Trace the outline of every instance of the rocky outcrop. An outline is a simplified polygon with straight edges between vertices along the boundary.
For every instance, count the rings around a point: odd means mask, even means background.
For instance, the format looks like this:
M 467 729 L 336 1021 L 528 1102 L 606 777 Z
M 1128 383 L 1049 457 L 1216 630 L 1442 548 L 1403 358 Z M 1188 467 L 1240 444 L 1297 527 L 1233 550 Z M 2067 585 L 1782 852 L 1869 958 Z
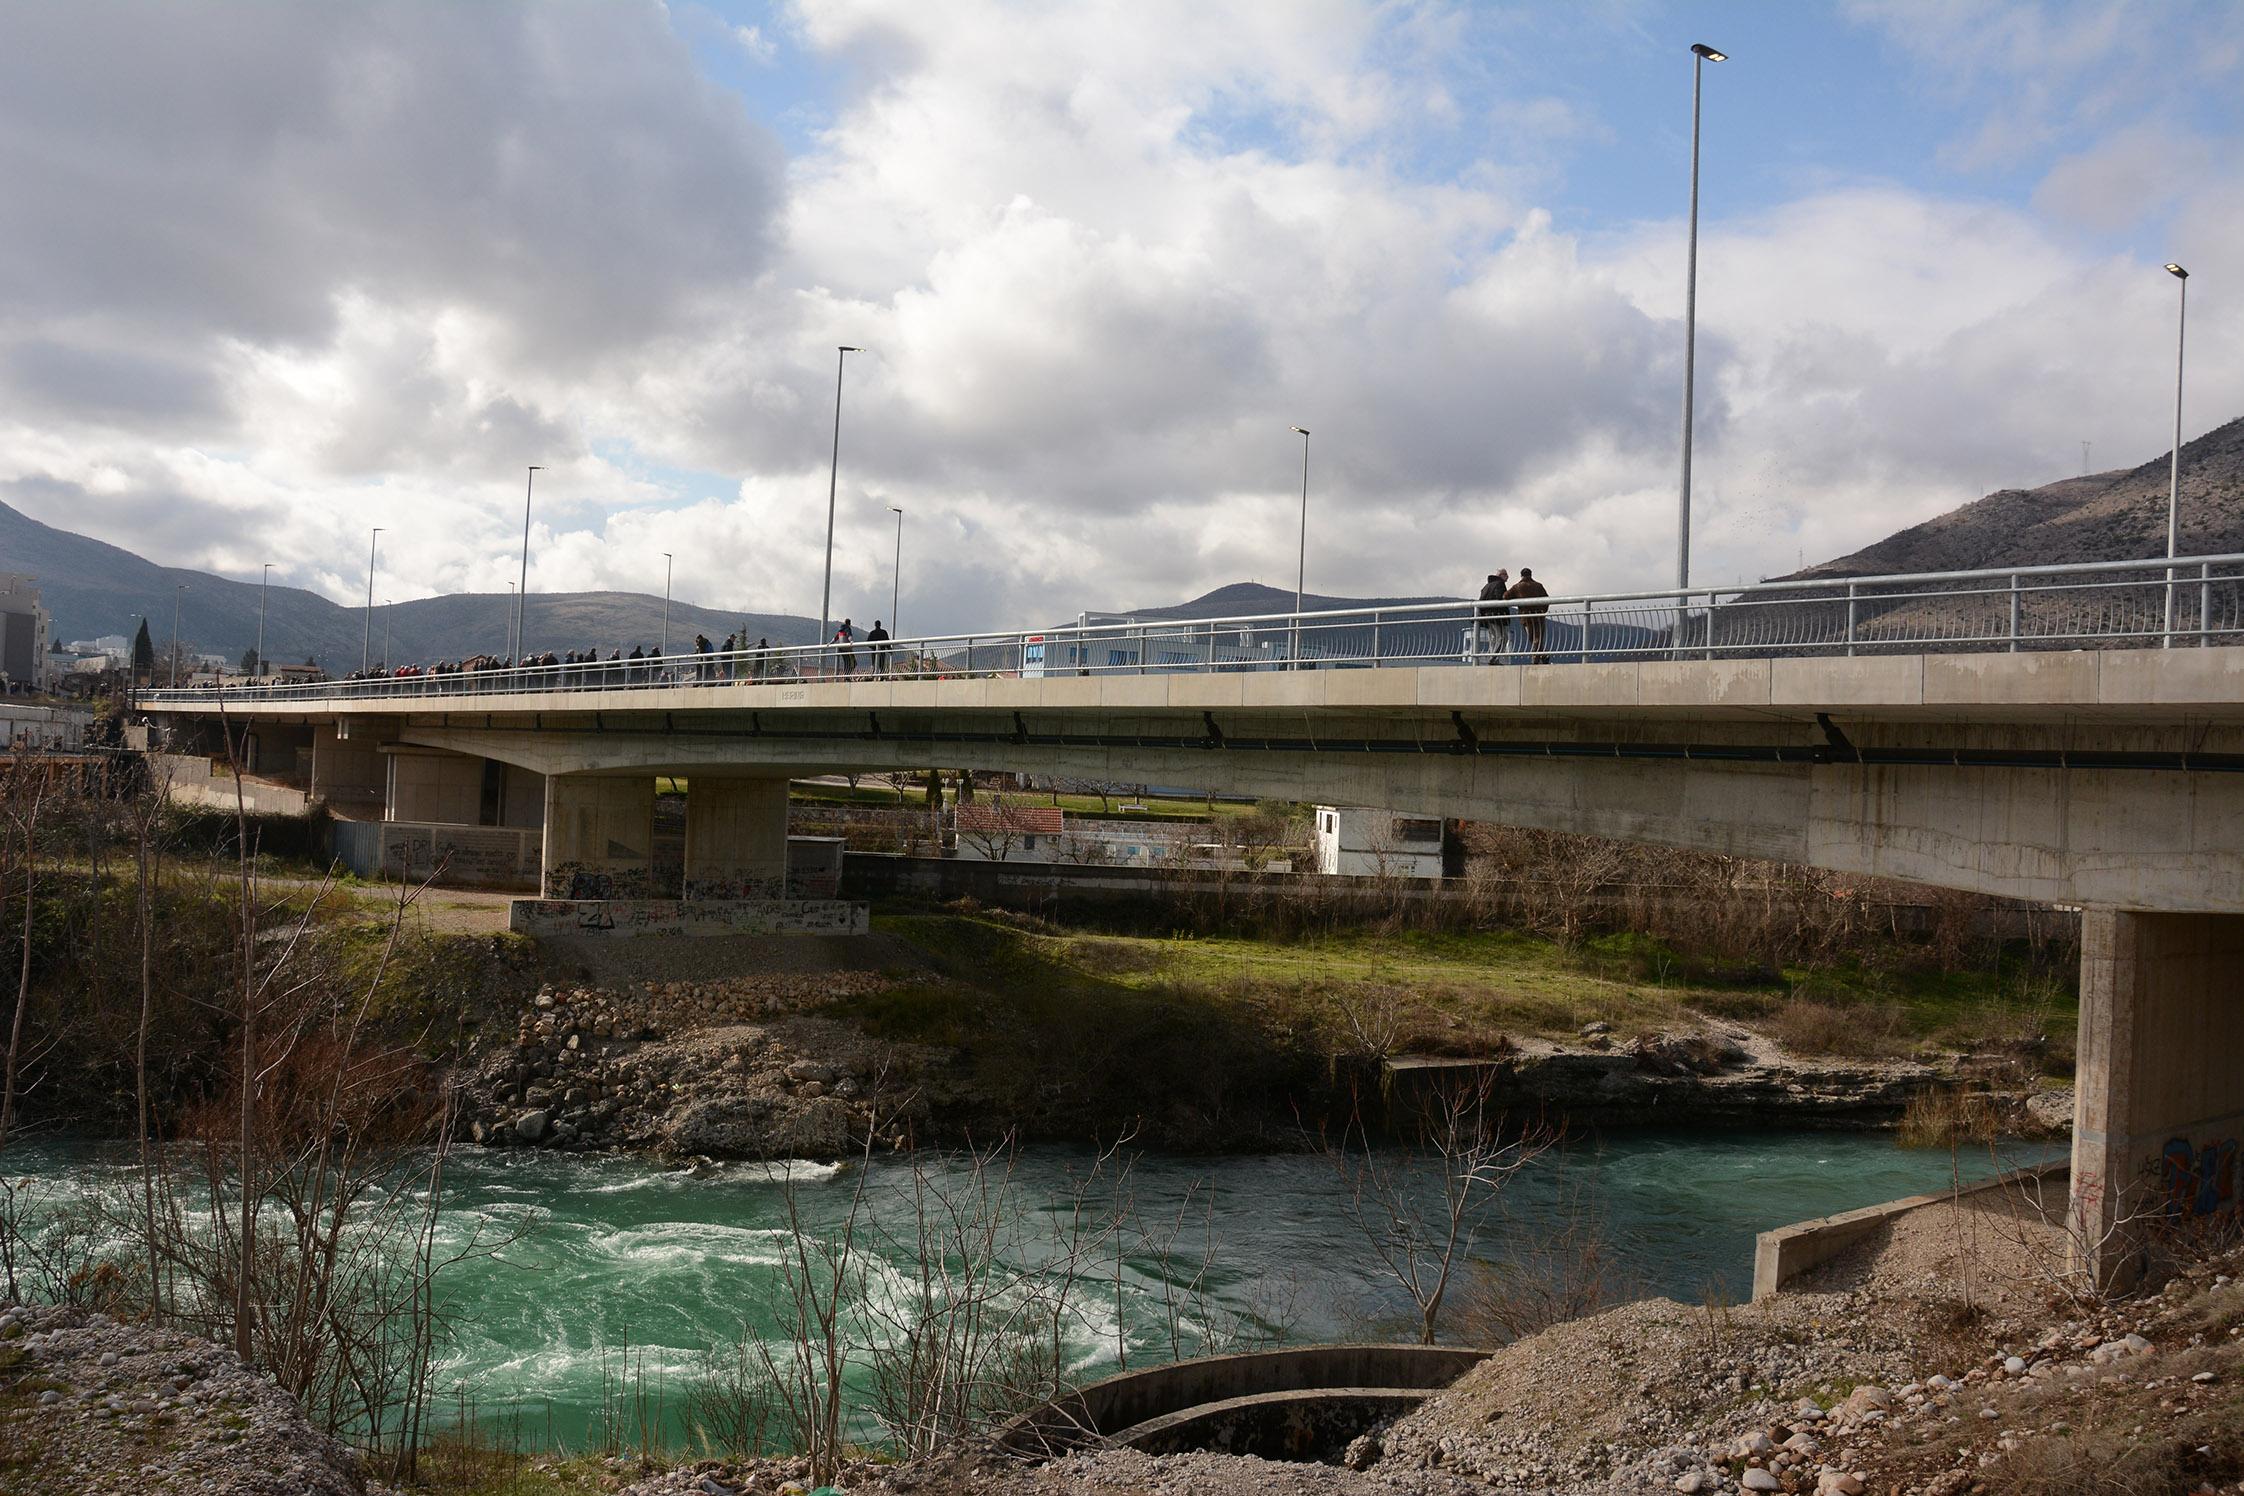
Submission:
M 365 1496 L 368 1487 L 350 1451 L 310 1427 L 294 1402 L 269 1381 L 245 1369 L 231 1352 L 184 1333 L 131 1326 L 80 1309 L 32 1306 L 0 1309 L 0 1490 L 15 1496 L 79 1496 L 92 1492 L 193 1492 L 216 1496 Z
M 909 1079 L 928 1065 L 931 1052 L 873 1043 L 846 1025 L 787 1013 L 785 1006 L 695 984 L 669 984 L 687 991 L 617 994 L 588 989 L 542 988 L 518 1015 L 515 1041 L 482 1057 L 468 1083 L 470 1140 L 489 1146 L 643 1150 L 676 1157 L 748 1158 L 833 1157 L 863 1148 L 869 1135 L 882 1147 L 900 1147 L 919 1111 Z M 772 1013 L 758 1022 L 736 1021 L 743 1010 Z M 847 979 L 819 977 L 821 995 Z

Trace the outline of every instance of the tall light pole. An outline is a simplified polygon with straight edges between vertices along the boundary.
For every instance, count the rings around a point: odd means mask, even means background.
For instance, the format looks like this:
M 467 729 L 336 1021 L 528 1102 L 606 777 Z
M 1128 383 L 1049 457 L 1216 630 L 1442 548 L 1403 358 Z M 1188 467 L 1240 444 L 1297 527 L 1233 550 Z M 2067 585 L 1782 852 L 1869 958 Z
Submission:
M 1693 44 L 1693 94 L 1686 302 L 1686 341 L 1684 377 L 1677 575 L 1679 588 L 1688 588 L 1691 521 L 1691 491 L 1695 370 L 1695 321 L 1697 246 L 1700 187 L 1700 129 L 1703 64 L 1727 60 L 1727 54 L 1705 44 Z M 1678 614 L 1678 645 L 1682 614 Z
M 391 664 L 390 650 L 391 632 L 391 625 L 394 614 L 394 601 L 385 597 L 383 601 L 385 621 L 384 666 L 385 674 L 389 671 Z
M 1302 482 L 1299 541 L 1297 555 L 1297 585 L 1291 641 L 1289 648 L 1289 668 L 1298 669 L 1300 654 L 1300 632 L 1299 617 L 1304 606 L 1305 583 L 1306 525 L 1308 493 L 1310 431 L 1295 424 L 1290 430 L 1303 437 L 1302 458 Z
M 838 481 L 838 451 L 843 371 L 847 354 L 863 349 L 842 344 L 837 351 L 837 375 L 832 455 L 830 471 L 828 524 L 822 594 L 819 644 L 824 644 L 831 632 L 830 595 Z
M 662 553 L 666 563 L 664 601 L 662 621 L 660 650 L 667 659 L 669 652 L 668 624 L 669 620 L 672 581 L 673 553 Z
M 2170 455 L 2170 483 L 2166 554 L 2170 561 L 2178 554 L 2178 503 L 2179 451 L 2182 443 L 2184 338 L 2186 333 L 2186 298 L 2188 271 L 2178 263 L 2168 262 L 2163 268 L 2178 280 L 2176 385 L 2173 446 Z M 2172 646 L 2175 572 L 2169 566 L 2164 608 L 2163 645 Z
M 900 610 L 901 539 L 904 521 L 904 512 L 902 508 L 891 505 L 890 510 L 897 516 L 894 557 L 892 572 L 892 603 L 889 624 L 889 631 L 892 637 L 901 637 L 898 615 Z
M 174 623 L 172 633 L 172 652 L 171 687 L 176 688 L 179 683 L 180 651 L 180 594 L 189 589 L 187 584 L 176 584 L 175 591 Z
M 509 656 L 517 656 L 526 650 L 523 622 L 527 591 L 527 557 L 531 518 L 531 495 L 534 488 L 534 474 L 541 469 L 539 465 L 529 465 L 526 479 L 525 512 L 521 558 L 520 583 L 515 599 L 515 641 Z
M 505 616 L 506 630 L 506 662 L 512 665 L 516 656 L 513 637 L 513 629 L 515 621 L 514 599 L 517 585 L 509 580 L 506 584 L 509 592 L 509 600 Z
M 267 611 L 267 595 L 269 591 L 269 576 L 272 563 L 263 563 L 263 571 L 261 580 L 259 621 L 256 644 L 256 674 L 260 676 L 268 674 L 263 646 Z
M 367 599 L 362 641 L 362 653 L 361 674 L 365 673 L 370 665 L 371 616 L 373 606 L 376 559 L 376 550 L 379 534 L 383 532 L 382 527 L 376 527 L 371 530 L 367 584 Z

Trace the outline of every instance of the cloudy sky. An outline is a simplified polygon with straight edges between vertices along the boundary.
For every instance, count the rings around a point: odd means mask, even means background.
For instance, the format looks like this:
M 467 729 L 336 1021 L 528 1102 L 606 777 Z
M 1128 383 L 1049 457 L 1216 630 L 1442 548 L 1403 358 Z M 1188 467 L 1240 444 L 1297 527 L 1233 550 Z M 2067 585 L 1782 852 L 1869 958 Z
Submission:
M 1695 578 L 1747 579 L 1845 551 L 1980 494 L 2079 471 L 2148 461 L 2169 444 L 2176 258 L 2191 267 L 2189 433 L 2244 413 L 2244 5 L 2206 3 L 1353 3 L 1349 0 L 808 0 L 266 4 L 0 1 L 0 500 L 170 563 L 363 596 L 367 527 L 385 525 L 381 595 L 501 589 L 517 568 L 524 465 L 540 462 L 531 587 L 658 589 L 671 550 L 678 595 L 709 605 L 817 613 L 838 344 L 851 343 L 841 438 L 836 612 L 886 614 L 894 504 L 907 510 L 902 620 L 911 633 L 1043 621 L 1084 608 L 1169 602 L 1244 577 L 1292 585 L 1302 424 L 1313 429 L 1308 586 L 1329 593 L 1460 593 L 1496 563 L 1530 564 L 1560 592 L 1656 586 L 1673 572 L 1692 41 L 1733 54 L 1706 76 Z

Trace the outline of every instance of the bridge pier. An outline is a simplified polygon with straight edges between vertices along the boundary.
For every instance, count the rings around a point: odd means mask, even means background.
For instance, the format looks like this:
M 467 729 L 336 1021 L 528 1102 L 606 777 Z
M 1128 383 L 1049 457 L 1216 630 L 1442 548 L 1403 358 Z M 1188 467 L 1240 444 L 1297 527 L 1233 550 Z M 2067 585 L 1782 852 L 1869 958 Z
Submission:
M 581 774 L 555 774 L 547 776 L 541 885 L 547 899 L 632 899 L 658 896 L 653 884 L 653 831 L 655 780 L 651 775 L 614 776 Z
M 352 724 L 348 718 L 314 724 L 310 751 L 309 796 L 314 800 L 365 805 L 383 803 L 387 788 L 387 773 L 381 750 L 380 735 L 359 721 L 357 732 L 346 735 L 344 729 Z
M 780 899 L 787 896 L 788 818 L 789 782 L 783 778 L 731 778 L 697 774 L 691 778 L 687 790 L 683 893 L 687 899 Z
M 2238 1134 L 2244 1133 L 2244 915 L 2135 912 L 2093 907 L 2084 910 L 2070 1233 L 2076 1264 L 2108 1288 L 2130 1287 L 2143 1273 L 2154 1233 L 2240 1210 Z

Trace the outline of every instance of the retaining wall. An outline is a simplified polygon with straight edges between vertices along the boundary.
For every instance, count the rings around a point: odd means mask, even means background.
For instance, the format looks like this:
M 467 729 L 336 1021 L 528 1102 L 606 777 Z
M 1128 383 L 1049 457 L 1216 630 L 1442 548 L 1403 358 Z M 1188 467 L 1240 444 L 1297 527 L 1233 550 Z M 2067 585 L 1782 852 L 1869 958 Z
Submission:
M 509 927 L 515 933 L 539 937 L 597 935 L 614 937 L 819 934 L 864 934 L 870 930 L 867 905 L 834 900 L 701 900 L 623 899 L 600 900 L 518 899 L 511 904 Z
M 1756 1237 L 1753 1292 L 1755 1301 L 1772 1296 L 1801 1275 L 1873 1235 L 1896 1218 L 1923 1207 L 2011 1187 L 2025 1181 L 2037 1181 L 2061 1193 L 2069 1180 L 2070 1166 L 2065 1160 L 2046 1164 L 2012 1171 L 1962 1190 L 1912 1196 L 1822 1218 L 1805 1221 L 1761 1233 Z

